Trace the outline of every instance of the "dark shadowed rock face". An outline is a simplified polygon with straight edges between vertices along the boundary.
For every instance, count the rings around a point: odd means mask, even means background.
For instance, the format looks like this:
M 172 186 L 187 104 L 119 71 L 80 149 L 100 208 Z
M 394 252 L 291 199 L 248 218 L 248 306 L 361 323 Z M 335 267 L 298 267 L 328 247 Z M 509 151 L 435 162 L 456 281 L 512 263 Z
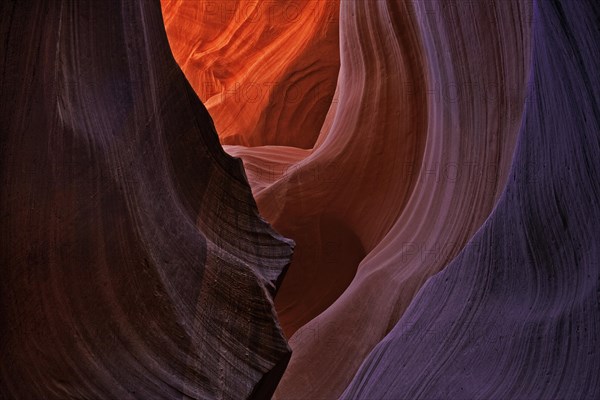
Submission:
M 158 0 L 4 1 L 0 4 L 0 247 L 0 398 L 221 399 L 289 399 L 425 400 L 600 399 L 600 60 L 600 3 L 596 0 L 323 0 L 319 1 L 175 0 Z M 260 102 L 230 96 L 237 86 L 269 86 Z M 198 94 L 215 117 L 226 151 L 242 158 L 248 171 L 222 151 L 213 123 Z M 275 228 L 298 243 L 294 261 L 281 283 L 294 243 L 276 233 L 259 215 L 256 206 Z M 300 11 L 293 20 L 272 20 L 291 8 Z M 190 87 L 174 60 L 166 38 L 165 25 L 174 55 L 192 83 Z M 290 100 L 293 86 L 300 92 L 297 103 Z M 274 294 L 282 326 L 277 321 L 273 305 Z M 281 328 L 290 336 L 289 348 Z
M 3 1 L 1 7 L 0 156 L 2 183 L 1 206 L 0 353 L 2 358 L 0 389 L 1 398 L 198 398 L 234 398 L 271 395 L 291 354 L 274 315 L 272 299 L 278 280 L 292 253 L 292 242 L 276 234 L 259 216 L 240 161 L 230 158 L 221 149 L 211 119 L 172 58 L 166 38 L 159 2 L 145 0 L 116 2 L 90 1 Z
M 428 281 L 397 325 L 367 358 L 342 397 L 348 399 L 600 399 L 600 246 L 598 240 L 600 229 L 600 84 L 599 80 L 600 58 L 599 3 L 593 0 L 569 1 L 539 0 L 534 11 L 534 34 L 531 83 L 526 111 L 508 185 L 494 212 L 463 252 L 443 271 Z

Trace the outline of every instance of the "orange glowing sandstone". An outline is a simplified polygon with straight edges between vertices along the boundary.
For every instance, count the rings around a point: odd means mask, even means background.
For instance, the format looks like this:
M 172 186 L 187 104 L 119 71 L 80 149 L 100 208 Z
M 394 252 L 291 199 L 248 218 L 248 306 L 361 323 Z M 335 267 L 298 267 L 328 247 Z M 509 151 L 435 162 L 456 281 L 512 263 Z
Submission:
M 248 124 L 248 139 L 232 141 L 224 131 L 221 138 L 227 152 L 242 159 L 261 214 L 281 233 L 296 241 L 295 255 L 275 300 L 279 319 L 294 352 L 275 394 L 275 399 L 301 398 L 338 398 L 372 348 L 390 331 L 424 282 L 455 257 L 488 216 L 505 184 L 523 109 L 529 47 L 527 21 L 530 14 L 528 6 L 520 1 L 475 4 L 460 2 L 449 9 L 438 3 L 382 1 L 341 1 L 339 22 L 341 63 L 335 96 L 326 118 L 304 118 L 323 125 L 311 149 L 298 144 L 298 128 L 285 113 L 266 113 L 279 128 L 275 133 L 260 123 Z M 259 53 L 249 56 L 259 64 L 240 65 L 240 71 L 302 70 L 298 59 L 287 59 L 280 54 L 266 59 Z M 312 60 L 315 70 L 327 69 L 328 57 L 338 57 L 331 52 Z M 278 40 L 266 45 L 255 37 L 236 37 L 240 49 L 250 42 L 271 48 Z M 205 70 L 183 67 L 190 80 L 197 74 L 209 74 Z M 212 98 L 206 102 L 218 127 L 223 116 L 213 111 Z M 235 51 L 219 62 L 237 62 L 240 56 Z M 175 54 L 179 62 L 193 54 Z M 303 112 L 312 104 L 294 104 Z M 250 144 L 278 144 L 274 146 L 246 147 Z M 450 34 L 460 25 L 462 35 Z M 254 109 L 263 117 L 265 108 Z M 180 40 L 170 36 L 171 44 Z M 471 21 L 485 21 L 476 26 Z M 305 26 L 294 27 L 305 32 Z M 295 48 L 297 42 L 286 43 Z M 322 4 L 310 1 L 301 4 Z
M 253 1 L 231 0 L 208 1 L 162 0 L 163 16 L 172 52 L 196 92 L 211 114 L 222 143 L 251 146 L 268 145 L 285 145 L 310 149 L 316 140 L 332 100 L 339 68 L 338 1 Z

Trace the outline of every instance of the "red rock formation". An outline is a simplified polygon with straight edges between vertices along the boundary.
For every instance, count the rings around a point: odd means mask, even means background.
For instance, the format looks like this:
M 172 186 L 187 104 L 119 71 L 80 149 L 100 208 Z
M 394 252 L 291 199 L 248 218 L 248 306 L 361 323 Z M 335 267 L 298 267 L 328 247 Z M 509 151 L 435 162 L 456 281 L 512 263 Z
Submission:
M 213 118 L 222 143 L 253 146 L 262 145 L 285 145 L 311 149 L 319 133 L 333 95 L 339 66 L 338 33 L 338 19 L 339 0 L 297 1 L 198 0 L 194 1 L 162 0 L 166 28 L 173 54 L 198 95 L 204 102 Z
M 404 82 L 423 82 L 423 57 L 418 46 L 411 45 L 418 40 L 410 27 L 411 21 L 402 6 L 394 6 L 382 12 L 395 23 L 390 27 L 397 36 L 367 38 L 368 42 L 361 44 L 362 52 L 356 52 L 358 43 L 342 40 L 342 61 L 338 86 L 337 110 L 331 121 L 331 126 L 308 157 L 290 167 L 285 175 L 255 195 L 262 213 L 283 234 L 293 238 L 298 244 L 293 263 L 276 299 L 278 314 L 287 336 L 327 308 L 344 290 L 352 280 L 359 262 L 385 235 L 405 205 L 416 177 L 398 174 L 396 168 L 404 163 L 418 166 L 422 155 L 426 125 L 425 91 L 412 91 Z M 367 6 L 354 2 L 342 3 L 341 20 L 350 22 L 341 25 L 341 35 L 358 39 L 360 30 L 371 24 L 383 30 L 387 23 L 376 19 L 364 19 L 352 9 Z M 263 149 L 248 149 L 249 155 L 270 150 Z M 285 148 L 271 148 L 272 152 L 289 153 Z M 242 148 L 231 154 L 246 157 Z M 378 58 L 380 63 L 371 63 Z
M 278 315 L 294 350 L 291 362 L 277 392 L 280 398 L 333 398 L 341 393 L 368 352 L 395 324 L 425 280 L 446 265 L 457 254 L 489 214 L 504 185 L 523 108 L 529 62 L 528 3 L 514 2 L 453 5 L 386 2 L 342 2 L 340 15 L 341 67 L 336 98 L 315 148 L 310 152 L 289 147 L 226 147 L 227 151 L 244 159 L 260 210 L 280 231 L 298 242 L 294 260 L 276 300 Z
M 297 253 L 276 301 L 283 326 L 288 334 L 303 326 L 291 339 L 294 354 L 277 392 L 280 398 L 333 398 L 341 393 L 368 352 L 395 324 L 427 277 L 442 269 L 459 251 L 487 217 L 504 185 L 523 108 L 529 63 L 528 4 L 515 2 L 477 4 L 463 3 L 450 7 L 406 3 L 398 9 L 394 2 L 342 2 L 341 17 L 342 64 L 338 86 L 339 100 L 330 111 L 331 128 L 320 139 L 310 156 L 287 166 L 292 172 L 270 180 L 251 179 L 260 209 L 281 231 L 298 241 Z M 252 167 L 283 152 L 281 148 L 243 149 L 227 148 Z M 419 151 L 410 156 L 410 139 L 427 138 L 422 164 Z M 317 221 L 328 226 L 328 236 L 311 226 L 304 221 Z M 387 34 L 375 36 L 363 34 L 371 30 Z M 359 239 L 354 243 L 348 240 L 348 233 Z M 482 25 L 471 25 L 472 20 L 483 21 Z M 309 179 L 316 169 L 319 179 Z M 421 119 L 427 109 L 427 123 Z M 352 277 L 359 260 L 358 273 Z M 335 301 L 349 283 L 345 293 Z M 325 158 L 330 165 L 318 161 Z
M 4 1 L 0 7 L 3 43 L 0 106 L 2 181 L 0 207 L 2 218 L 0 301 L 0 398 L 52 399 L 79 398 L 150 399 L 269 397 L 291 354 L 274 315 L 272 299 L 276 283 L 291 254 L 291 244 L 273 231 L 259 216 L 239 160 L 233 160 L 222 151 L 212 121 L 170 54 L 158 1 L 107 2 L 93 0 L 72 2 Z
M 2 365 L 0 395 L 16 397 L 269 398 L 282 374 L 275 399 L 579 398 L 596 399 L 600 391 L 597 339 L 600 329 L 600 253 L 595 238 L 600 231 L 599 144 L 598 24 L 600 8 L 595 0 L 526 2 L 521 0 L 483 1 L 298 1 L 284 2 L 163 0 L 162 8 L 171 48 L 192 86 L 186 84 L 170 55 L 157 4 L 138 1 L 119 6 L 88 2 L 38 6 L 16 1 L 2 6 L 3 60 L 0 126 L 7 127 L 1 143 L 3 240 L 0 262 L 5 271 L 0 287 Z M 273 310 L 272 299 L 290 255 L 290 243 L 274 232 L 258 215 L 245 176 L 263 216 L 299 246 L 274 302 L 293 351 L 291 357 Z M 243 159 L 246 170 L 222 152 L 211 119 L 193 91 L 208 103 L 228 153 Z
M 598 342 L 600 335 L 600 248 L 598 240 L 600 229 L 600 76 L 600 58 L 594 56 L 600 53 L 600 4 L 593 0 L 569 1 L 542 1 L 535 2 L 531 81 L 526 108 L 508 183 L 493 213 L 466 247 L 443 271 L 430 279 L 416 296 L 403 318 L 366 359 L 342 399 L 600 399 L 600 357 Z

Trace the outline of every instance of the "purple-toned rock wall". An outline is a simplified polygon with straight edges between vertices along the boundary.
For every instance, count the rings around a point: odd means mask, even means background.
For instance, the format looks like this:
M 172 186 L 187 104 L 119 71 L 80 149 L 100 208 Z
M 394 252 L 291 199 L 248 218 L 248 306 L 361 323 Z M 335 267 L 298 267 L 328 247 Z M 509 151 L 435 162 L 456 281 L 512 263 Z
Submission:
M 507 186 L 494 211 L 458 257 L 424 285 L 401 320 L 367 357 L 342 398 L 347 399 L 596 399 L 600 397 L 600 243 L 600 77 L 600 5 L 594 1 L 541 1 L 536 2 L 534 10 L 532 72 L 526 109 Z
M 596 0 L 61 0 L 4 0 L 0 8 L 0 399 L 189 399 L 524 400 L 600 399 L 600 3 Z

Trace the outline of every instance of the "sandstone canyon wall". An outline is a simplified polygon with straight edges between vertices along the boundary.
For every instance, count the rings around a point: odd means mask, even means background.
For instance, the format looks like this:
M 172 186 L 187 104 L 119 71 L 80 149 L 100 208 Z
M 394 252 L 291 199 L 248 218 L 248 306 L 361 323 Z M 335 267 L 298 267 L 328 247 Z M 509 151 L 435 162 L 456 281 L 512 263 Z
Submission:
M 108 3 L 89 0 L 80 2 L 9 1 L 2 4 L 1 27 L 3 35 L 1 93 L 2 238 L 0 298 L 1 396 L 9 398 L 390 399 L 595 399 L 600 397 L 600 249 L 596 238 L 600 232 L 600 4 L 593 0 L 220 0 L 136 0 Z
M 302 148 L 311 148 L 315 142 L 332 99 L 339 66 L 338 37 L 339 1 L 273 1 L 223 0 L 215 1 L 163 0 L 162 4 L 166 28 L 174 56 L 213 118 L 223 144 L 264 145 L 287 145 Z
M 272 300 L 278 278 L 290 259 L 292 243 L 275 233 L 259 216 L 240 162 L 222 152 L 211 118 L 176 65 L 169 49 L 159 1 L 102 2 L 91 1 L 11 1 L 2 3 L 1 158 L 2 168 L 2 248 L 0 259 L 1 358 L 0 397 L 32 399 L 75 398 L 152 399 L 269 397 L 291 354 L 275 316 Z
M 539 2 L 535 4 L 530 98 L 525 113 L 508 183 L 494 211 L 465 248 L 442 272 L 431 278 L 419 293 L 402 319 L 366 359 L 342 398 L 346 399 L 451 398 L 486 399 L 596 399 L 600 393 L 598 342 L 600 338 L 600 249 L 597 238 L 600 227 L 600 113 L 599 58 L 592 55 L 600 52 L 599 5 L 590 1 Z
M 549 90 L 545 98 L 534 97 L 532 66 L 546 61 L 534 59 L 533 26 L 542 14 L 534 13 L 533 1 L 376 1 L 340 1 L 340 69 L 335 97 L 314 147 L 310 151 L 291 146 L 224 146 L 228 152 L 243 159 L 260 210 L 275 227 L 298 243 L 296 254 L 276 299 L 278 314 L 293 349 L 292 359 L 276 392 L 276 398 L 337 398 L 352 380 L 366 356 L 395 326 L 424 283 L 459 255 L 469 241 L 472 247 L 488 245 L 472 238 L 495 208 L 510 175 L 557 161 L 529 161 L 518 168 L 512 156 L 528 108 L 564 92 Z M 421 392 L 394 390 L 374 378 L 364 383 L 365 388 L 347 390 L 355 398 L 412 398 Z M 394 364 L 402 361 L 401 354 L 381 368 L 380 376 L 402 382 Z M 466 392 L 465 398 L 485 398 L 493 392 Z M 416 337 L 430 335 L 426 327 L 420 326 L 410 331 Z M 432 392 L 439 397 L 454 398 L 462 393 Z M 585 386 L 588 393 L 595 393 L 596 383 Z M 575 75 L 586 73 L 574 68 L 565 71 Z M 437 340 L 444 330 L 438 328 L 432 340 Z M 597 307 L 591 314 L 593 322 L 598 320 Z M 497 398 L 515 393 L 498 391 Z M 481 334 L 475 328 L 467 328 L 476 337 Z M 581 1 L 576 7 L 593 7 Z M 593 23 L 585 34 L 593 35 Z M 561 7 L 559 2 L 544 6 Z

